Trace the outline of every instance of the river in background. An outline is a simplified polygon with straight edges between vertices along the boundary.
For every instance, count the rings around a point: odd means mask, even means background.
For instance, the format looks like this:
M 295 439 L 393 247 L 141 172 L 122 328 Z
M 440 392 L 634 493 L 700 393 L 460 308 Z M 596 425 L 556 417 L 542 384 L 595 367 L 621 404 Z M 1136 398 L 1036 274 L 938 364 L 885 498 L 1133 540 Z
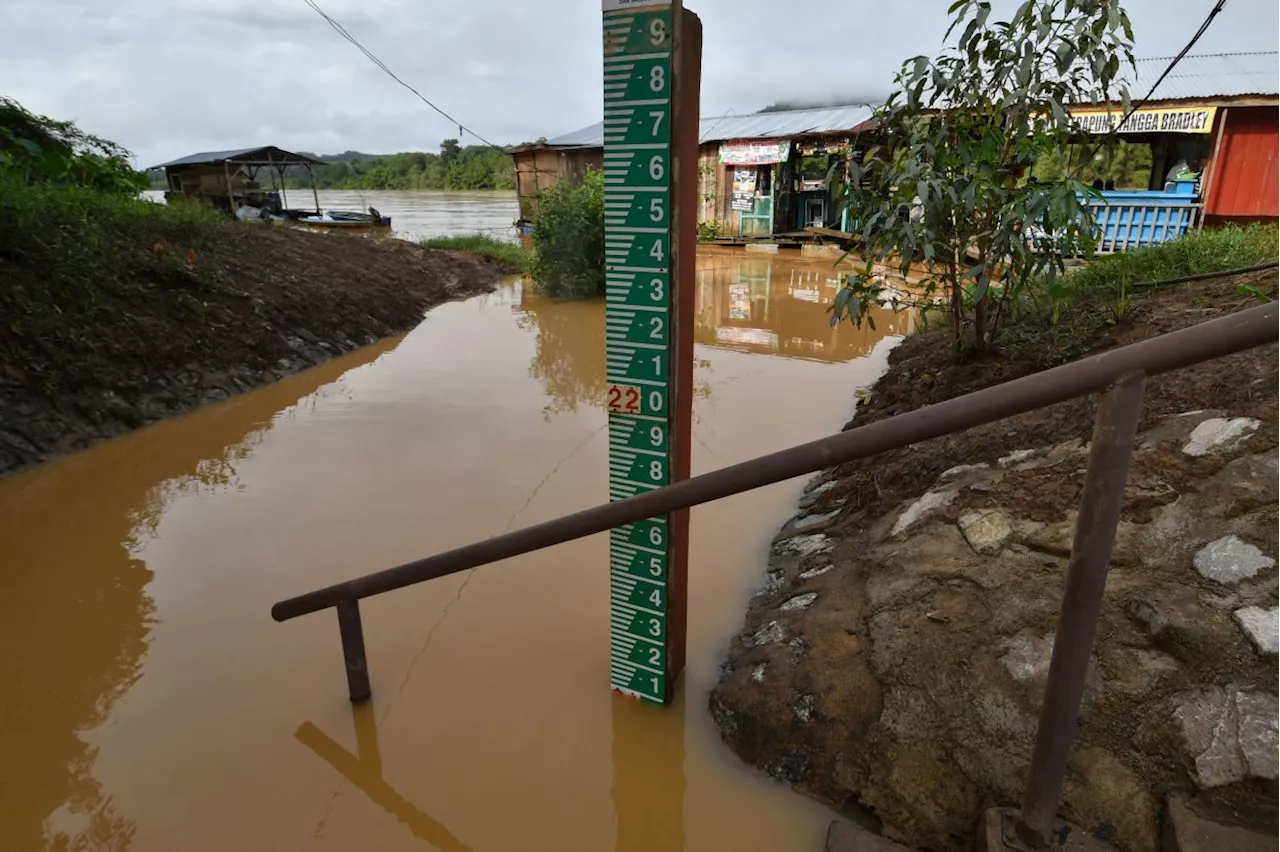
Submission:
M 641 705 L 609 692 L 608 537 L 600 535 L 367 600 L 362 607 L 374 694 L 370 703 L 348 704 L 336 619 L 330 611 L 279 624 L 268 615 L 275 600 L 589 507 L 607 499 L 603 304 L 548 302 L 513 280 L 487 295 L 435 308 L 416 329 L 274 384 L 0 480 L 1 647 L 0 832 L 6 849 L 209 850 L 615 850 L 628 852 L 817 850 L 831 813 L 744 765 L 721 742 L 705 708 L 720 654 L 740 625 L 751 590 L 762 581 L 769 541 L 793 510 L 802 483 L 795 480 L 696 508 L 692 514 L 688 668 L 671 709 Z M 872 329 L 829 326 L 826 310 L 837 292 L 829 261 L 705 250 L 698 264 L 693 468 L 702 473 L 834 432 L 852 415 L 855 390 L 873 383 L 910 317 L 881 310 Z
M 514 223 L 518 216 L 518 206 L 515 192 L 502 190 L 474 191 L 399 190 L 319 190 L 318 194 L 321 210 L 367 210 L 370 206 L 391 217 L 393 235 L 415 241 L 438 236 L 451 236 L 483 233 L 496 239 L 515 242 L 518 238 Z M 315 203 L 310 189 L 286 190 L 286 199 L 290 208 L 312 208 Z M 144 196 L 154 201 L 163 201 L 163 190 L 145 191 Z
M 415 241 L 432 237 L 483 233 L 494 238 L 514 242 L 518 239 L 514 223 L 518 216 L 518 206 L 515 192 L 498 190 L 478 191 L 393 190 L 389 191 L 357 190 L 322 190 L 318 192 L 321 209 L 364 210 L 371 206 L 392 218 L 392 232 L 396 236 Z M 290 204 L 313 206 L 310 190 L 290 192 Z

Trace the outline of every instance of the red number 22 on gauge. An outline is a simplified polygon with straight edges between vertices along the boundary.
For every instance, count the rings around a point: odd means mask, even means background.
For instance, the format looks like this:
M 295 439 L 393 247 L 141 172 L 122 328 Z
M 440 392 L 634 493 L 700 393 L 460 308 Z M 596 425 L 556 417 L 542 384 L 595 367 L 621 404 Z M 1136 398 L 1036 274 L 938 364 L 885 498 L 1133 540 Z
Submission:
M 640 414 L 641 390 L 637 387 L 628 385 L 610 384 L 607 388 L 607 407 L 608 411 L 627 414 Z

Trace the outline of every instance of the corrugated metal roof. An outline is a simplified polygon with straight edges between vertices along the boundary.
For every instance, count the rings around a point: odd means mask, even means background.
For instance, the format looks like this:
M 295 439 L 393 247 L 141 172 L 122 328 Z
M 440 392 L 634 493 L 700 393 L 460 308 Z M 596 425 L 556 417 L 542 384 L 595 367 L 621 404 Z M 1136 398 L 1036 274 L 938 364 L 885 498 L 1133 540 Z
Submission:
M 571 133 L 549 139 L 547 145 L 551 147 L 603 147 L 603 122 L 600 121 Z
M 852 131 L 871 117 L 872 108 L 866 104 L 825 108 L 793 110 L 714 118 L 702 118 L 700 128 L 700 142 L 740 139 L 794 138 L 809 135 Z
M 1152 101 L 1196 99 L 1253 95 L 1276 96 L 1280 93 L 1280 52 L 1264 52 L 1189 55 L 1183 58 L 1152 95 Z M 805 135 L 852 131 L 871 117 L 871 107 L 863 105 L 701 118 L 699 137 L 701 143 L 737 139 L 791 138 Z M 1130 74 L 1130 94 L 1134 99 L 1141 97 L 1171 62 L 1173 57 L 1137 59 L 1137 75 Z M 551 147 L 603 147 L 603 123 L 598 123 L 550 140 Z
M 867 104 L 825 108 L 781 111 L 740 116 L 734 115 L 704 117 L 700 119 L 699 143 L 738 139 L 792 138 L 811 135 L 854 131 L 871 117 L 872 109 Z M 548 145 L 555 147 L 603 147 L 603 122 L 598 122 L 585 128 L 549 140 Z
M 547 144 L 554 147 L 573 147 L 577 146 L 588 147 L 603 147 L 603 122 L 598 122 L 578 130 L 549 140 Z
M 1251 95 L 1280 95 L 1280 52 L 1267 52 L 1188 55 L 1177 64 L 1152 95 L 1151 100 L 1199 99 Z M 1168 57 L 1136 60 L 1137 75 L 1130 87 L 1130 96 L 1136 99 L 1143 96 L 1173 59 Z
M 272 160 L 284 164 L 301 163 L 322 164 L 322 161 L 283 150 L 273 146 L 257 146 L 252 148 L 196 153 L 148 168 L 155 169 L 188 165 L 214 164 L 229 161 L 243 160 L 262 152 L 273 152 Z

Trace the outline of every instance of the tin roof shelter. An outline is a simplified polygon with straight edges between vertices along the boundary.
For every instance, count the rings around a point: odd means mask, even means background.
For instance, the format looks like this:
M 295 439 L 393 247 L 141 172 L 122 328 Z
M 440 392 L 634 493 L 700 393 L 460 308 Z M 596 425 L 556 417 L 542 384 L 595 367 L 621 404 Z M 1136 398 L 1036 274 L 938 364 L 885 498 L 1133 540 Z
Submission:
M 284 181 L 285 169 L 302 166 L 310 176 L 312 166 L 324 164 L 322 160 L 271 146 L 260 146 L 252 148 L 195 153 L 150 168 L 165 170 L 167 188 L 166 199 L 177 197 L 198 198 L 234 213 L 239 206 L 250 205 L 257 207 L 268 205 L 268 195 L 257 178 L 264 167 L 271 179 L 272 192 L 278 194 L 281 210 L 287 208 Z M 319 204 L 313 178 L 312 187 L 317 213 Z

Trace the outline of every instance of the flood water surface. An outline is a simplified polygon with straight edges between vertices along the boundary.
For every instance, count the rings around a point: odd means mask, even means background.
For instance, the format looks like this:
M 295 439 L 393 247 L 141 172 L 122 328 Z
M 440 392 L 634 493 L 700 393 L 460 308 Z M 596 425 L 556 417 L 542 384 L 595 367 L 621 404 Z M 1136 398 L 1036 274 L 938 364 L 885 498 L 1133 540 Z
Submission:
M 674 708 L 647 707 L 609 692 L 607 537 L 600 535 L 362 602 L 374 697 L 354 710 L 347 700 L 336 618 L 328 611 L 278 625 L 268 615 L 275 600 L 601 503 L 607 498 L 602 303 L 548 303 L 515 281 L 487 296 L 435 308 L 417 329 L 298 376 L 0 481 L 0 644 L 5 700 L 0 705 L 0 834 L 5 849 L 220 850 L 797 850 L 818 849 L 831 813 L 746 767 L 721 743 L 705 708 L 718 661 L 763 573 L 768 542 L 793 509 L 802 482 L 792 481 L 697 508 L 692 515 L 688 667 Z M 855 389 L 873 382 L 906 318 L 883 312 L 876 329 L 830 328 L 825 311 L 835 294 L 829 264 L 725 252 L 699 257 L 694 469 L 701 473 L 837 431 L 852 411 Z
M 432 237 L 481 233 L 500 240 L 516 241 L 517 235 L 513 222 L 520 216 L 515 192 L 502 190 L 473 191 L 410 190 L 319 190 L 318 195 L 320 207 L 325 210 L 365 210 L 371 206 L 392 219 L 392 232 L 395 236 L 415 241 Z M 308 207 L 315 205 L 310 190 L 293 190 L 290 195 L 291 204 Z
M 442 236 L 455 236 L 479 233 L 501 240 L 513 242 L 519 240 L 514 224 L 520 213 L 514 190 L 457 191 L 453 190 L 319 190 L 313 195 L 311 188 L 286 190 L 285 200 L 291 209 L 313 209 L 317 204 L 321 210 L 366 210 L 371 206 L 392 219 L 392 235 L 413 241 Z M 164 203 L 164 191 L 149 190 L 142 193 L 143 197 L 158 203 Z

